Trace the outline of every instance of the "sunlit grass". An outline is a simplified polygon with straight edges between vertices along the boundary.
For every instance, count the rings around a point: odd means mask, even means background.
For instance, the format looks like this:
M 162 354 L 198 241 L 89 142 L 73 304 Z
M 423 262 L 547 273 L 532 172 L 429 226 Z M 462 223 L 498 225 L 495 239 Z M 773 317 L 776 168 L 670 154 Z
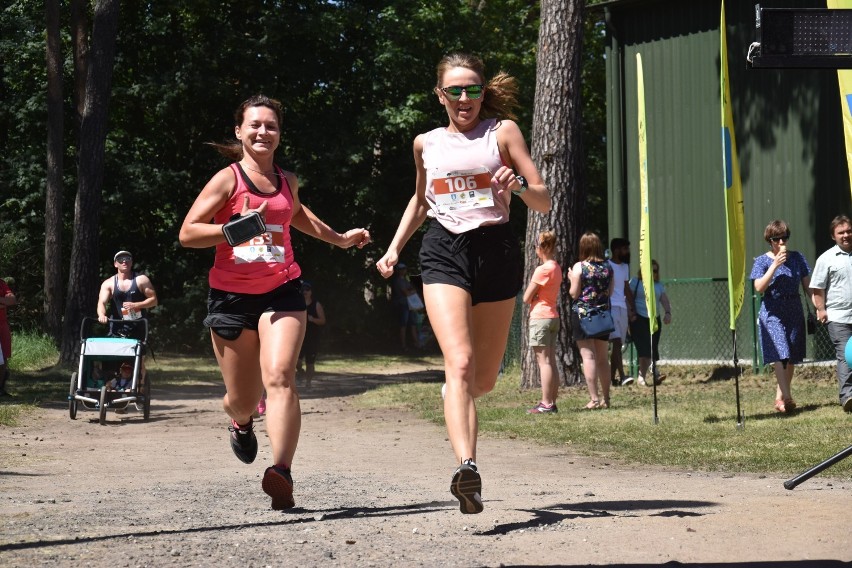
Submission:
M 480 433 L 484 435 L 527 440 L 549 445 L 563 445 L 583 454 L 618 459 L 628 463 L 648 464 L 702 471 L 786 473 L 807 469 L 849 446 L 852 415 L 843 412 L 837 402 L 837 388 L 832 367 L 803 369 L 794 381 L 794 394 L 800 410 L 788 416 L 777 415 L 772 407 L 775 390 L 773 375 L 746 373 L 740 380 L 740 406 L 745 418 L 742 428 L 737 426 L 735 380 L 709 380 L 710 373 L 694 369 L 669 371 L 668 379 L 657 391 L 657 424 L 654 419 L 653 388 L 635 386 L 613 388 L 612 409 L 589 411 L 582 407 L 589 401 L 585 387 L 562 388 L 558 399 L 559 413 L 554 415 L 530 415 L 525 412 L 539 400 L 539 391 L 519 390 L 519 370 L 510 370 L 501 377 L 496 388 L 477 402 Z M 359 404 L 376 408 L 405 408 L 437 423 L 443 423 L 443 407 L 439 386 L 433 383 L 383 386 L 359 396 Z M 842 477 L 852 475 L 852 460 L 844 460 L 832 467 L 829 475 Z
M 14 334 L 13 341 L 13 357 L 9 360 L 8 364 L 11 371 L 33 371 L 46 368 L 55 365 L 58 360 L 58 353 L 51 339 L 45 334 L 38 332 L 19 332 Z

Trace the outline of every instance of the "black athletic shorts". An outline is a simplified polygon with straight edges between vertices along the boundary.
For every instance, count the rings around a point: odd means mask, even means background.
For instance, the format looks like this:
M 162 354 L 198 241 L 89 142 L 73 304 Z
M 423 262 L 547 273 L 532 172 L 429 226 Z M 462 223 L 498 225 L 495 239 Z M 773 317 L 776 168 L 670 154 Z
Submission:
M 234 293 L 212 288 L 208 292 L 208 314 L 203 324 L 225 339 L 236 339 L 243 329 L 257 330 L 261 314 L 268 312 L 292 312 L 305 311 L 306 307 L 301 289 L 301 279 L 296 279 L 285 283 L 269 292 L 261 294 Z
M 472 304 L 500 301 L 516 297 L 521 289 L 523 278 L 522 256 L 520 247 L 508 223 L 477 228 L 457 235 L 448 231 L 436 220 L 432 220 L 423 238 L 420 253 L 423 285 L 440 283 L 461 287 L 471 294 Z

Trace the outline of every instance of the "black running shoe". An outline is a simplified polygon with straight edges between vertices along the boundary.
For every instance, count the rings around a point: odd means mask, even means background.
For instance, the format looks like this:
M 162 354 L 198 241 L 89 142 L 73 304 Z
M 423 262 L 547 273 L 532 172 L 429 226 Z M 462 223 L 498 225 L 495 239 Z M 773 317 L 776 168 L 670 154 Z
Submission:
M 271 466 L 266 469 L 262 482 L 262 490 L 272 498 L 271 507 L 274 510 L 283 510 L 292 508 L 296 505 L 293 496 L 293 484 L 290 469 L 277 466 Z
M 230 438 L 231 447 L 235 455 L 243 462 L 249 464 L 255 460 L 258 450 L 258 445 L 256 437 L 253 431 L 253 419 L 247 425 L 243 426 L 238 425 L 235 421 L 231 420 L 231 424 L 228 429 L 231 433 Z
M 451 493 L 460 501 L 460 511 L 465 514 L 475 514 L 483 511 L 483 505 L 481 495 L 481 478 L 478 472 L 476 464 L 472 459 L 468 459 L 461 464 L 454 473 L 451 484 Z

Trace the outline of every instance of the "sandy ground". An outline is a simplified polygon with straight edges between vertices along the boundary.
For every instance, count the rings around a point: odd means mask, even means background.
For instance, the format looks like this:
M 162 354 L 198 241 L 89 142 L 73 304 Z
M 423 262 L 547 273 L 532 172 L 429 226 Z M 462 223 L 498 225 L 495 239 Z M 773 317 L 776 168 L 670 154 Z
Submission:
M 566 566 L 592 565 L 639 566 L 664 564 L 681 566 L 816 567 L 838 566 L 852 561 L 852 480 L 819 475 L 788 492 L 781 478 L 665 470 L 590 459 L 573 454 L 570 447 L 543 447 L 526 442 L 481 438 L 479 464 L 483 475 L 485 511 L 478 515 L 463 515 L 448 490 L 454 459 L 444 429 L 401 411 L 363 410 L 353 404 L 352 395 L 376 384 L 424 377 L 441 380 L 438 370 L 422 370 L 414 374 L 349 377 L 322 376 L 302 397 L 303 430 L 294 470 L 297 508 L 287 512 L 272 511 L 259 483 L 271 457 L 262 419 L 257 422 L 261 450 L 254 464 L 244 465 L 231 454 L 221 402 L 222 386 L 153 388 L 151 419 L 145 424 L 139 412 L 109 413 L 107 426 L 98 425 L 96 412 L 83 410 L 71 421 L 65 405 L 48 405 L 17 428 L 0 428 L 0 566 L 74 566 L 97 567 L 176 566 Z

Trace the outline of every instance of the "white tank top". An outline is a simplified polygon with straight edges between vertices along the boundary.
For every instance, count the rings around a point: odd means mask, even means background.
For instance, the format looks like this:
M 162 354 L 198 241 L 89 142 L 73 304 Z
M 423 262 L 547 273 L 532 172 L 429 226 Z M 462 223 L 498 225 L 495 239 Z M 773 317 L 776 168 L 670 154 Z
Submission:
M 497 122 L 495 118 L 481 121 L 473 130 L 463 133 L 449 132 L 444 126 L 425 133 L 422 156 L 426 173 L 425 197 L 430 209 L 427 216 L 435 218 L 450 232 L 458 234 L 483 226 L 506 223 L 509 219 L 511 192 L 505 189 L 500 195 L 491 187 L 490 180 L 496 170 L 504 165 L 499 152 L 496 132 Z

